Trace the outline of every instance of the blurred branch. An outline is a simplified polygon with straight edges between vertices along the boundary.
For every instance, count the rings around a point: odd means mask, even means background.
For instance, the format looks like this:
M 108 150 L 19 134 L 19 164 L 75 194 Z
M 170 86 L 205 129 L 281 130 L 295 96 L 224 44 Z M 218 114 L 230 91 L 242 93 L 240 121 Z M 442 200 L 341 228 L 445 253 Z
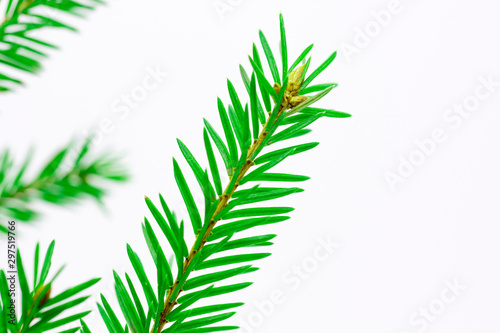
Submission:
M 26 267 L 23 263 L 19 250 L 9 250 L 8 269 L 0 271 L 0 332 L 6 333 L 35 332 L 45 332 L 72 323 L 78 325 L 78 321 L 91 312 L 89 311 L 80 312 L 70 315 L 66 314 L 68 310 L 74 309 L 90 297 L 84 296 L 72 297 L 81 293 L 99 281 L 100 278 L 92 279 L 67 289 L 55 296 L 51 291 L 55 280 L 62 271 L 63 265 L 48 281 L 55 242 L 53 240 L 47 250 L 42 263 L 40 255 L 40 245 L 36 245 L 34 260 L 34 271 L 32 285 L 28 278 Z M 19 281 L 20 291 L 18 294 L 14 286 L 17 279 Z M 77 332 L 80 327 L 76 327 L 63 332 Z M 21 299 L 21 304 L 16 303 L 17 299 Z M 15 268 L 16 274 L 12 274 Z
M 8 149 L 0 154 L 0 214 L 21 221 L 28 222 L 37 218 L 38 214 L 30 205 L 35 201 L 43 201 L 61 205 L 70 204 L 81 198 L 91 197 L 100 202 L 106 191 L 100 183 L 104 180 L 121 182 L 128 179 L 127 172 L 122 168 L 119 158 L 106 155 L 92 157 L 88 154 L 91 146 L 90 138 L 83 143 L 82 147 L 78 149 L 71 143 L 59 151 L 55 155 L 42 169 L 35 177 L 29 180 L 25 179 L 25 172 L 28 168 L 33 154 L 31 150 L 20 167 L 14 167 L 14 162 Z M 5 226 L 0 225 L 0 231 L 6 231 Z
M 53 17 L 53 13 L 63 13 L 74 16 L 84 17 L 84 13 L 94 9 L 97 4 L 104 4 L 99 0 L 8 0 L 5 6 L 1 6 L 0 10 L 4 10 L 3 16 L 0 12 L 0 63 L 7 68 L 36 74 L 41 68 L 41 59 L 48 57 L 44 49 L 58 49 L 55 45 L 39 39 L 35 34 L 40 30 L 47 27 L 78 31 L 73 27 L 68 25 Z M 0 92 L 11 90 L 13 85 L 22 84 L 21 80 L 12 76 L 0 69 Z

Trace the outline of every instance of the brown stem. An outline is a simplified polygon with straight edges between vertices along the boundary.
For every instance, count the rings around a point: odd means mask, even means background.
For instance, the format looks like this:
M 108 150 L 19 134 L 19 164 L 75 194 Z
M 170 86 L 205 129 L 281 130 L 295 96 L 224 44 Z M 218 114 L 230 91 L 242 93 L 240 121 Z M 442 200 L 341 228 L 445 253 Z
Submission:
M 44 285 L 34 291 L 33 302 L 27 312 L 27 317 L 30 318 L 30 315 L 33 310 L 38 299 L 42 293 L 45 289 L 46 285 Z M 45 293 L 44 293 L 37 306 L 39 308 L 50 299 L 51 287 L 50 285 Z M 22 325 L 19 330 L 18 333 L 20 333 L 24 332 L 35 318 L 33 316 L 30 320 Z

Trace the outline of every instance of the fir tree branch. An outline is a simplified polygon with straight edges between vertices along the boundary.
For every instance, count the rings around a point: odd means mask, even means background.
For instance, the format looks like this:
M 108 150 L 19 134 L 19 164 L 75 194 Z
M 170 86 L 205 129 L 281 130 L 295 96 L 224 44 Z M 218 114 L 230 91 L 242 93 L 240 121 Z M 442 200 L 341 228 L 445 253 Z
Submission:
M 127 324 L 123 327 L 105 297 L 101 295 L 102 305 L 98 304 L 100 312 L 109 331 L 115 333 L 174 333 L 217 332 L 237 329 L 237 326 L 212 326 L 231 317 L 236 312 L 225 312 L 244 303 L 227 303 L 191 308 L 200 299 L 234 292 L 252 285 L 248 282 L 219 286 L 220 281 L 257 270 L 250 262 L 268 257 L 271 253 L 248 253 L 225 256 L 225 251 L 270 246 L 275 235 L 262 235 L 233 239 L 235 234 L 258 226 L 281 222 L 290 218 L 284 215 L 294 209 L 290 207 L 247 207 L 253 204 L 280 198 L 303 190 L 297 187 L 261 187 L 260 181 L 289 182 L 305 181 L 309 177 L 298 175 L 267 172 L 290 156 L 310 150 L 319 144 L 314 142 L 295 145 L 261 154 L 264 148 L 278 142 L 283 142 L 305 135 L 311 131 L 308 126 L 321 117 L 345 118 L 351 116 L 339 111 L 310 107 L 333 89 L 337 84 L 323 84 L 308 86 L 335 58 L 336 52 L 329 56 L 319 67 L 306 77 L 311 58 L 301 65 L 312 46 L 306 49 L 289 68 L 286 39 L 283 18 L 280 14 L 282 76 L 270 47 L 263 33 L 259 32 L 261 43 L 273 80 L 269 82 L 265 75 L 259 53 L 255 44 L 250 61 L 253 70 L 250 77 L 240 65 L 241 76 L 249 97 L 249 103 L 243 105 L 233 84 L 228 79 L 228 90 L 231 102 L 226 109 L 221 100 L 217 101 L 221 123 L 224 131 L 225 142 L 210 123 L 206 119 L 203 135 L 211 178 L 182 141 L 178 140 L 179 147 L 198 183 L 205 200 L 205 213 L 201 213 L 179 165 L 174 158 L 174 177 L 186 206 L 196 239 L 189 252 L 184 234 L 184 221 L 179 222 L 160 194 L 160 200 L 164 216 L 150 199 L 146 197 L 146 204 L 173 252 L 174 262 L 167 262 L 161 243 L 146 217 L 142 226 L 145 239 L 156 267 L 157 294 L 154 289 L 138 255 L 127 244 L 127 252 L 147 302 L 144 308 L 132 280 L 125 274 L 128 290 L 119 275 L 114 271 L 116 296 Z M 224 164 L 220 169 L 212 148 L 213 141 Z M 221 172 L 227 172 L 230 181 L 223 189 L 220 176 Z M 252 187 L 242 188 L 252 182 L 258 183 Z M 203 273 L 205 269 L 213 269 L 212 273 Z M 226 265 L 234 268 L 221 270 Z M 191 316 L 197 318 L 186 322 Z M 84 333 L 91 332 L 85 327 Z
M 106 156 L 93 157 L 88 154 L 91 147 L 91 140 L 90 138 L 83 143 L 81 147 L 77 150 L 73 142 L 59 151 L 55 155 L 36 176 L 29 180 L 25 180 L 25 174 L 31 162 L 32 151 L 30 151 L 21 166 L 14 168 L 14 163 L 8 150 L 0 155 L 0 216 L 4 215 L 19 221 L 29 222 L 35 219 L 38 214 L 29 205 L 37 199 L 59 205 L 66 205 L 86 196 L 94 197 L 99 203 L 107 191 L 100 184 L 104 180 L 121 182 L 127 180 L 128 176 L 117 158 Z M 0 224 L 0 231 L 7 232 L 6 227 Z
M 91 312 L 89 311 L 80 312 L 68 316 L 66 312 L 83 303 L 89 296 L 74 297 L 98 282 L 99 278 L 92 279 L 67 289 L 55 296 L 51 291 L 55 281 L 65 266 L 61 267 L 48 281 L 55 243 L 53 240 L 41 262 L 40 247 L 38 243 L 35 250 L 33 279 L 31 285 L 28 279 L 26 267 L 23 263 L 19 249 L 9 251 L 8 260 L 8 270 L 0 270 L 0 332 L 7 333 L 16 333 L 45 332 L 79 320 Z M 76 327 L 63 332 L 77 332 L 81 327 Z M 20 292 L 13 286 L 19 280 Z M 21 304 L 16 303 L 16 299 L 21 299 Z M 8 245 L 16 243 L 9 241 Z M 12 274 L 14 270 L 18 274 Z
M 84 13 L 94 9 L 99 4 L 104 3 L 100 0 L 8 0 L 5 7 L 3 18 L 0 15 L 0 44 L 2 47 L 0 51 L 0 63 L 7 68 L 32 73 L 37 73 L 41 68 L 41 60 L 48 56 L 44 50 L 48 48 L 57 49 L 55 45 L 39 39 L 32 34 L 41 29 L 49 27 L 54 28 L 61 28 L 73 31 L 77 31 L 75 28 L 52 17 L 48 14 L 47 10 L 53 10 L 73 16 L 84 17 Z M 10 91 L 14 85 L 23 84 L 21 80 L 2 70 L 0 73 L 0 92 Z
M 227 205 L 232 196 L 238 187 L 240 182 L 254 164 L 255 152 L 261 149 L 267 136 L 277 128 L 277 122 L 286 111 L 299 104 L 294 104 L 293 100 L 303 100 L 298 93 L 297 87 L 300 87 L 300 80 L 304 66 L 301 66 L 290 74 L 291 79 L 283 95 L 290 97 L 287 99 L 283 99 L 282 103 L 274 106 L 278 109 L 276 116 L 272 118 L 270 114 L 258 137 L 247 150 L 244 164 L 238 174 L 232 176 L 237 178 L 235 182 L 231 181 L 226 187 L 223 193 L 218 198 L 218 204 L 210 219 L 210 223 L 205 232 L 197 235 L 197 239 L 184 263 L 183 272 L 181 276 L 168 291 L 163 311 L 162 311 L 158 328 L 158 332 L 161 332 L 166 323 L 165 318 L 173 309 L 177 302 L 180 292 L 173 296 L 174 291 L 182 281 L 186 281 L 190 271 L 189 267 L 193 262 L 195 255 L 201 251 L 216 224 L 220 219 L 216 220 L 216 218 Z M 275 87 L 279 87 L 278 83 Z M 201 237 L 201 241 L 197 240 Z M 155 332 L 151 329 L 151 333 Z

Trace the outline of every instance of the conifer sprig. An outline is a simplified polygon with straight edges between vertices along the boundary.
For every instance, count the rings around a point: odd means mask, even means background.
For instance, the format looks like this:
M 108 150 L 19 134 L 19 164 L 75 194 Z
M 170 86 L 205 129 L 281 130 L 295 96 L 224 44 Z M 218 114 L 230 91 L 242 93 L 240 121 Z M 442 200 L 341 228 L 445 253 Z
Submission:
M 81 296 L 75 297 L 98 282 L 99 278 L 92 279 L 69 288 L 55 295 L 52 289 L 58 276 L 65 266 L 60 267 L 53 275 L 50 271 L 55 244 L 52 240 L 42 260 L 39 243 L 35 247 L 33 277 L 31 281 L 28 277 L 27 268 L 23 263 L 19 249 L 15 255 L 9 252 L 8 259 L 9 268 L 0 270 L 0 332 L 7 333 L 38 333 L 52 331 L 64 325 L 74 323 L 75 327 L 62 331 L 69 333 L 79 332 L 80 328 L 78 321 L 91 311 L 78 312 L 68 315 L 68 311 L 81 304 L 89 298 L 89 296 Z M 16 286 L 18 280 L 20 291 Z
M 178 162 L 174 159 L 174 176 L 189 215 L 189 220 L 196 238 L 188 251 L 184 222 L 177 219 L 161 195 L 158 206 L 146 196 L 146 204 L 163 235 L 156 235 L 147 217 L 142 226 L 144 235 L 156 268 L 156 274 L 151 275 L 146 272 L 138 254 L 127 244 L 128 254 L 141 288 L 137 288 L 127 273 L 125 283 L 115 271 L 115 287 L 119 305 L 127 324 L 123 326 L 103 295 L 99 310 L 109 331 L 115 333 L 135 332 L 140 333 L 218 332 L 237 329 L 237 326 L 217 326 L 236 313 L 232 310 L 244 304 L 240 302 L 197 306 L 199 300 L 238 291 L 249 286 L 250 282 L 227 284 L 224 280 L 257 270 L 253 262 L 268 257 L 271 253 L 250 251 L 271 245 L 274 234 L 238 237 L 239 233 L 261 226 L 288 220 L 291 207 L 261 206 L 262 202 L 274 200 L 304 190 L 288 184 L 308 180 L 308 176 L 271 172 L 274 167 L 289 157 L 309 150 L 317 146 L 317 142 L 288 145 L 284 148 L 267 151 L 275 142 L 287 142 L 310 132 L 309 125 L 323 117 L 345 118 L 351 115 L 334 110 L 310 107 L 335 88 L 337 84 L 323 84 L 308 86 L 335 58 L 336 52 L 307 77 L 307 70 L 311 60 L 303 61 L 311 49 L 311 45 L 288 67 L 288 55 L 284 20 L 280 14 L 281 77 L 276 59 L 263 32 L 258 33 L 273 80 L 267 79 L 258 49 L 254 44 L 252 54 L 249 58 L 252 71 L 250 76 L 242 65 L 240 71 L 248 96 L 248 103 L 241 99 L 231 81 L 227 81 L 230 103 L 226 106 L 219 97 L 217 105 L 224 136 L 205 118 L 203 136 L 208 163 L 201 164 L 182 141 L 178 140 L 180 150 L 195 177 L 205 202 L 203 211 L 195 202 L 193 193 Z M 230 179 L 227 185 L 222 186 L 221 175 L 225 171 Z M 173 251 L 174 262 L 169 263 L 165 253 Z M 260 186 L 262 181 L 279 184 L 273 187 Z M 215 155 L 213 144 L 220 155 L 221 165 Z M 152 282 L 156 277 L 156 287 Z
M 71 143 L 57 152 L 51 160 L 33 177 L 27 177 L 26 173 L 31 161 L 33 151 L 29 152 L 21 165 L 15 167 L 13 159 L 8 149 L 0 154 L 0 215 L 19 221 L 28 222 L 35 220 L 38 214 L 32 206 L 33 201 L 40 200 L 59 205 L 64 205 L 72 203 L 81 198 L 91 197 L 100 202 L 106 192 L 101 181 L 105 180 L 121 182 L 127 180 L 128 176 L 119 159 L 115 157 L 104 155 L 96 157 L 89 153 L 91 149 L 91 137 L 82 144 L 81 148 L 77 148 L 75 143 Z M 0 234 L 7 231 L 7 227 L 0 222 Z
M 18 78 L 11 74 L 12 70 L 33 73 L 37 73 L 41 68 L 41 61 L 48 56 L 47 49 L 58 49 L 55 45 L 39 38 L 37 32 L 44 28 L 59 28 L 76 31 L 75 28 L 54 17 L 53 13 L 62 13 L 72 16 L 84 17 L 87 12 L 94 9 L 99 4 L 103 4 L 102 0 L 2 0 L 0 4 L 0 11 L 5 10 L 0 15 L 0 63 L 3 67 L 0 71 L 0 92 L 10 90 L 16 85 L 24 83 Z

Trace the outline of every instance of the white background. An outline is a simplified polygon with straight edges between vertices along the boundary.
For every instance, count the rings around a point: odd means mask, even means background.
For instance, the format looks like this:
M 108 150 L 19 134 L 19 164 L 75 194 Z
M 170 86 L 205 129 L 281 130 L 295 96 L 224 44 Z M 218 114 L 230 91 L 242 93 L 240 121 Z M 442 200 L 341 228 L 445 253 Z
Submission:
M 232 80 L 243 95 L 238 68 L 240 63 L 249 69 L 247 57 L 262 28 L 278 55 L 279 32 L 278 15 L 281 10 L 286 22 L 290 59 L 294 59 L 309 44 L 314 42 L 312 68 L 317 67 L 334 49 L 341 52 L 329 69 L 317 81 L 340 83 L 319 105 L 351 113 L 352 119 L 323 119 L 312 125 L 313 132 L 304 139 L 322 142 L 315 150 L 288 159 L 282 170 L 312 176 L 311 180 L 300 185 L 307 191 L 290 197 L 285 204 L 296 208 L 289 222 L 260 229 L 261 233 L 277 233 L 272 256 L 256 264 L 262 269 L 239 280 L 256 282 L 249 288 L 221 300 L 247 302 L 226 324 L 245 324 L 256 332 L 411 332 L 486 333 L 499 331 L 500 295 L 498 189 L 500 185 L 498 152 L 500 93 L 499 86 L 459 123 L 452 109 L 456 103 L 473 102 L 482 77 L 500 82 L 499 3 L 495 1 L 440 0 L 401 0 L 398 9 L 381 29 L 372 13 L 388 9 L 390 1 L 206 1 L 198 3 L 177 1 L 121 0 L 97 9 L 88 20 L 72 20 L 81 33 L 45 31 L 44 38 L 61 46 L 62 51 L 52 52 L 40 76 L 26 77 L 26 87 L 0 97 L 0 129 L 1 147 L 10 147 L 19 161 L 32 144 L 38 149 L 32 172 L 53 152 L 74 137 L 83 137 L 104 119 L 113 125 L 94 150 L 122 152 L 134 180 L 124 185 L 111 185 L 105 212 L 89 200 L 67 208 L 38 205 L 44 218 L 32 226 L 18 225 L 18 241 L 28 265 L 37 240 L 46 248 L 52 239 L 56 239 L 54 267 L 67 263 L 54 292 L 98 275 L 104 279 L 90 291 L 95 295 L 84 307 L 92 307 L 101 291 L 117 308 L 112 287 L 112 270 L 132 272 L 124 247 L 128 241 L 153 271 L 139 223 L 148 212 L 143 200 L 145 194 L 156 200 L 160 191 L 178 213 L 185 216 L 173 176 L 171 156 L 181 157 L 174 138 L 181 138 L 197 156 L 203 156 L 202 117 L 218 125 L 216 95 L 227 101 L 226 77 Z M 388 171 L 397 175 L 402 159 L 424 157 L 415 141 L 429 140 L 436 129 L 446 137 L 392 190 L 386 178 Z M 148 68 L 168 72 L 168 76 L 127 114 L 115 112 L 123 96 L 137 91 L 148 76 Z M 329 237 L 340 245 L 331 255 L 314 255 L 317 247 Z M 94 332 L 106 331 L 99 316 L 87 318 Z M 282 293 L 280 304 L 269 305 L 272 292 Z M 465 288 L 453 295 L 446 283 L 456 283 Z M 310 272 L 298 279 L 293 267 L 302 267 Z M 373 29 L 364 44 L 359 34 L 366 29 Z M 214 8 L 219 2 L 232 8 L 222 13 Z M 424 319 L 418 311 L 431 307 L 431 317 Z

